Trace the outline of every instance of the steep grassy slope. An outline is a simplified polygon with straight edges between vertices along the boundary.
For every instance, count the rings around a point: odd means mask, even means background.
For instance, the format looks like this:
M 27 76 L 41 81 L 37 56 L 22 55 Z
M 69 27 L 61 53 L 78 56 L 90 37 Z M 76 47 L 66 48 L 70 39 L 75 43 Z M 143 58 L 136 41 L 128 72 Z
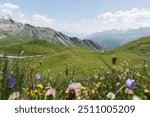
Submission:
M 150 56 L 150 36 L 148 37 L 144 37 L 139 39 L 135 41 L 133 41 L 127 44 L 116 49 L 116 51 L 124 51 L 138 54 L 139 55 L 145 55 Z
M 62 47 L 48 42 L 44 40 L 29 40 L 31 41 L 27 40 L 22 40 L 14 39 L 10 38 L 12 39 L 7 38 L 7 39 L 0 41 L 1 45 L 0 43 L 0 51 L 1 53 L 10 54 L 10 55 L 15 54 L 15 55 L 21 53 L 21 51 L 24 51 L 24 55 L 38 55 L 51 54 L 56 52 L 63 51 L 65 48 Z
M 4 39 L 0 39 L 0 47 L 2 47 L 12 45 L 23 42 L 25 42 L 25 40 L 23 38 L 22 40 L 19 38 L 13 36 L 9 36 Z

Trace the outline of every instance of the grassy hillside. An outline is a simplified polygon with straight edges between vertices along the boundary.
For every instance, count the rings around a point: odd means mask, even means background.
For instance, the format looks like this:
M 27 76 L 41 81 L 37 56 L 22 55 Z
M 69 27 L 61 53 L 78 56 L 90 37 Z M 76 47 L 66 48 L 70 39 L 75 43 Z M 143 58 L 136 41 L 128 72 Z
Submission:
M 140 48 L 137 48 L 133 47 L 139 44 L 139 42 L 136 42 L 137 44 L 134 42 L 130 43 L 129 44 L 119 48 L 115 51 L 102 53 L 101 51 L 89 50 L 77 47 L 73 48 L 69 48 L 51 43 L 44 40 L 33 40 L 8 37 L 5 41 L 1 41 L 4 43 L 2 44 L 1 42 L 0 48 L 0 52 L 3 53 L 10 55 L 20 55 L 21 52 L 24 51 L 23 56 L 43 55 L 43 57 L 36 57 L 32 60 L 32 63 L 39 63 L 39 61 L 42 61 L 42 66 L 38 66 L 36 69 L 37 72 L 46 71 L 50 69 L 53 71 L 51 75 L 56 76 L 58 72 L 64 72 L 65 67 L 65 63 L 68 63 L 69 68 L 71 72 L 70 74 L 75 74 L 75 76 L 80 77 L 93 74 L 96 71 L 103 67 L 106 69 L 110 68 L 111 63 L 111 59 L 114 54 L 117 56 L 117 64 L 120 65 L 124 63 L 124 61 L 128 62 L 130 67 L 131 66 L 141 64 L 143 63 L 144 59 L 142 56 L 139 56 L 135 53 L 137 49 L 142 50 L 140 46 Z M 144 42 L 141 38 L 140 43 L 144 43 L 148 44 L 145 42 L 149 41 L 147 37 Z M 139 45 L 145 48 L 144 52 L 148 52 L 147 48 L 144 47 L 144 45 Z M 150 64 L 148 59 L 146 59 L 148 64 Z
M 20 55 L 18 54 L 22 52 L 20 51 L 24 51 L 24 55 L 39 55 L 52 54 L 62 51 L 75 48 L 76 49 L 90 50 L 92 49 L 83 43 L 79 44 L 75 44 L 71 46 L 65 46 L 61 44 L 54 42 L 49 42 L 46 40 L 40 40 L 35 38 L 33 39 L 25 38 L 16 36 L 8 35 L 7 36 L 7 37 L 3 39 L 0 39 L 0 53 L 3 53 L 11 55 Z
M 127 44 L 116 49 L 116 51 L 124 51 L 138 54 L 139 55 L 143 55 L 150 56 L 150 36 L 148 37 L 144 37 L 139 39 L 135 41 L 133 41 Z
M 37 63 L 39 63 L 36 61 L 42 61 L 42 66 L 38 66 L 36 70 L 40 72 L 42 71 L 46 71 L 49 69 L 53 70 L 52 75 L 55 76 L 57 72 L 62 72 L 65 67 L 65 63 L 68 63 L 69 68 L 72 73 L 70 74 L 76 74 L 76 76 L 80 77 L 93 74 L 93 72 L 94 72 L 102 67 L 106 69 L 110 68 L 111 63 L 111 59 L 114 54 L 117 56 L 117 64 L 120 65 L 124 63 L 124 60 L 128 62 L 130 66 L 135 65 L 141 61 L 140 63 L 142 63 L 144 59 L 140 57 L 134 53 L 127 53 L 123 51 L 115 51 L 103 53 L 100 51 L 90 50 L 77 47 L 73 48 L 69 48 L 58 45 L 48 42 L 44 40 L 28 40 L 22 41 L 23 39 L 18 40 L 18 39 L 9 40 L 9 38 L 6 40 L 8 42 L 7 44 L 4 40 L 3 43 L 6 43 L 0 46 L 0 52 L 3 53 L 10 55 L 20 55 L 21 52 L 24 51 L 23 56 L 43 55 L 45 57 L 36 57 L 31 61 Z M 134 60 L 134 62 L 131 61 Z
M 130 45 L 134 46 L 133 42 L 128 45 L 119 48 L 114 51 L 110 52 L 105 52 L 90 50 L 85 49 L 76 47 L 77 48 L 68 48 L 58 45 L 53 44 L 43 40 L 36 40 L 20 41 L 16 40 L 11 43 L 11 40 L 9 44 L 2 42 L 5 44 L 0 45 L 0 52 L 2 52 L 11 55 L 17 55 L 23 51 L 24 51 L 23 56 L 28 55 L 44 55 L 40 57 L 35 57 L 27 59 L 14 59 L 0 58 L 0 72 L 3 71 L 3 74 L 0 73 L 0 80 L 2 80 L 0 85 L 0 89 L 5 89 L 0 91 L 0 99 L 8 99 L 9 95 L 15 91 L 19 91 L 24 99 L 54 99 L 52 98 L 45 97 L 45 91 L 44 93 L 46 87 L 45 83 L 50 83 L 51 87 L 50 89 L 55 89 L 57 94 L 55 99 L 77 99 L 76 94 L 66 94 L 67 86 L 73 82 L 82 84 L 82 88 L 80 92 L 80 99 L 111 99 L 106 95 L 110 92 L 112 92 L 116 95 L 116 99 L 132 99 L 133 95 L 129 95 L 125 93 L 126 88 L 125 84 L 127 79 L 134 79 L 136 82 L 136 86 L 133 90 L 135 95 L 139 96 L 143 99 L 147 99 L 150 97 L 145 97 L 144 92 L 145 89 L 150 89 L 150 78 L 149 71 L 150 62 L 149 57 L 145 58 L 136 53 L 132 46 L 132 51 Z M 17 85 L 10 90 L 8 82 L 6 78 L 8 74 L 12 74 L 17 81 Z M 36 79 L 36 74 L 41 74 L 40 84 Z M 147 44 L 148 39 L 143 39 L 146 41 L 140 40 L 140 43 Z M 146 52 L 148 52 L 147 48 L 138 43 Z M 120 82 L 120 86 L 116 87 L 116 82 Z M 141 50 L 141 48 L 136 48 L 136 50 Z
M 15 36 L 4 34 L 7 36 L 3 39 L 0 39 L 0 47 L 12 45 L 17 44 L 28 41 L 30 39 L 24 38 L 22 38 Z
M 20 40 L 11 38 L 12 39 L 7 38 L 7 39 L 2 40 L 0 45 L 0 52 L 3 53 L 12 55 L 13 54 L 18 55 L 18 54 L 22 52 L 20 51 L 24 51 L 24 55 L 38 55 L 51 54 L 56 52 L 56 51 L 60 52 L 58 51 L 63 51 L 64 49 L 63 47 L 50 43 L 44 40 L 22 40 L 24 39 Z

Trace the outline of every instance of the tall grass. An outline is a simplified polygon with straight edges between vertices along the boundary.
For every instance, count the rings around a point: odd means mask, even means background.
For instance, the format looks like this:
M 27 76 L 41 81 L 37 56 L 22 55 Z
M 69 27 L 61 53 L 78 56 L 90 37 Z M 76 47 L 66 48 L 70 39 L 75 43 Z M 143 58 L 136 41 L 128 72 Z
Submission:
M 39 64 L 41 66 L 44 64 L 40 61 L 35 63 L 35 60 L 10 59 L 6 58 L 0 59 L 0 99 L 8 99 L 13 92 L 19 92 L 21 96 L 19 99 L 24 99 L 26 100 L 31 99 L 35 100 L 36 99 L 50 99 L 65 100 L 70 99 L 103 100 L 110 99 L 125 100 L 132 99 L 133 96 L 137 96 L 141 99 L 150 99 L 150 70 L 146 60 L 140 61 L 138 65 L 133 66 L 129 66 L 127 62 L 122 63 L 118 64 L 119 57 L 113 56 L 112 59 L 112 63 L 109 63 L 101 57 L 100 58 L 103 63 L 107 66 L 107 70 L 105 67 L 101 66 L 92 70 L 91 73 L 84 75 L 86 76 L 80 75 L 75 73 L 77 69 L 74 69 L 68 62 L 59 67 L 64 68 L 54 73 L 50 70 L 46 71 L 47 70 L 36 70 L 39 68 Z M 17 83 L 13 88 L 10 88 L 7 76 L 11 74 L 14 79 L 16 79 Z M 129 79 L 133 79 L 135 82 L 135 87 L 131 88 L 128 88 L 126 82 Z M 51 76 L 55 73 L 55 77 Z M 85 69 L 82 67 L 79 69 Z M 13 99 L 18 99 L 17 97 Z

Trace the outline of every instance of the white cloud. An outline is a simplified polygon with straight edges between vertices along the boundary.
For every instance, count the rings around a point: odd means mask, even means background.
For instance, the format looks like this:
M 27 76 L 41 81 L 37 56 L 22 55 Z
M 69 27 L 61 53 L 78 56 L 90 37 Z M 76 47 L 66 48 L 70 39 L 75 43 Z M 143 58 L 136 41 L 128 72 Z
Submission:
M 6 18 L 14 16 L 13 15 L 13 11 L 19 8 L 20 7 L 16 5 L 11 3 L 3 3 L 5 4 L 0 4 L 0 17 Z
M 104 30 L 115 29 L 126 29 L 133 28 L 146 27 L 150 27 L 150 9 L 140 9 L 134 8 L 132 9 L 123 11 L 109 12 L 102 13 L 100 14 L 96 17 L 92 19 L 82 19 L 79 21 L 74 22 L 76 21 L 71 22 L 67 21 L 63 22 L 58 22 L 57 20 L 51 19 L 47 16 L 43 15 L 44 16 L 38 15 L 34 15 L 32 21 L 30 22 L 34 22 L 34 24 L 42 26 L 51 26 L 49 27 L 62 31 L 60 30 L 66 31 L 77 32 L 90 33 L 99 32 Z
M 20 12 L 19 12 L 17 13 L 16 13 L 14 17 L 16 19 L 13 19 L 19 22 L 26 23 L 31 23 L 30 18 L 28 17 L 24 14 Z
M 19 8 L 19 6 L 11 3 L 5 3 L 1 6 L 5 9 L 14 10 Z
M 143 8 L 143 9 L 134 8 L 129 10 L 112 12 L 108 12 L 102 13 L 90 19 L 91 18 L 87 19 L 83 18 L 83 19 L 76 21 L 59 21 L 56 19 L 54 19 L 47 15 L 39 14 L 34 14 L 30 17 L 29 18 L 28 14 L 24 14 L 18 10 L 19 6 L 11 3 L 3 3 L 5 4 L 0 4 L 0 17 L 7 17 L 5 18 L 11 17 L 15 20 L 20 22 L 27 23 L 37 26 L 48 27 L 52 28 L 56 30 L 63 31 L 75 32 L 90 33 L 99 32 L 104 30 L 115 29 L 126 29 L 133 28 L 146 27 L 150 27 L 150 9 Z
M 5 18 L 11 16 L 13 14 L 11 10 L 5 9 L 1 9 L 0 16 Z
M 102 13 L 100 14 L 96 17 L 92 19 L 81 19 L 81 21 L 75 22 L 77 23 L 71 22 L 68 24 L 64 24 L 66 26 L 62 26 L 63 24 L 63 21 L 59 28 L 59 30 L 64 30 L 61 27 L 65 27 L 63 28 L 69 31 L 70 29 L 73 32 L 77 32 L 77 31 L 86 33 L 90 33 L 99 32 L 104 30 L 115 29 L 123 29 L 125 30 L 130 28 L 135 29 L 133 28 L 146 27 L 150 27 L 150 9 L 143 8 L 143 9 L 134 8 L 132 9 L 123 11 L 109 12 Z M 74 24 L 75 24 L 80 28 L 75 27 Z
M 49 27 L 55 24 L 55 19 L 52 19 L 50 18 L 46 15 L 34 14 L 36 15 L 33 15 L 30 22 L 34 25 L 38 26 Z
M 132 8 L 134 9 L 123 11 L 117 11 L 113 13 L 114 12 L 107 12 L 101 15 L 98 15 L 98 18 L 101 19 L 105 26 L 106 25 L 107 25 L 113 28 L 127 29 L 130 28 L 146 27 L 150 26 L 150 9 L 142 9 Z

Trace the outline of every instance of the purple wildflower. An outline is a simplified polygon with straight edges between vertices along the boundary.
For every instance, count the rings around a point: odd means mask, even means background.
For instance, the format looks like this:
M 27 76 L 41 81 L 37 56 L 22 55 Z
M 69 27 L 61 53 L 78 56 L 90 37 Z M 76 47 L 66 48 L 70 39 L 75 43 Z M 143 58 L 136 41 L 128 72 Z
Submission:
M 46 86 L 51 86 L 50 82 L 49 84 L 48 82 Z
M 35 75 L 38 83 L 40 82 L 41 74 L 40 75 L 39 73 Z
M 116 85 L 116 87 L 119 87 L 120 86 L 120 82 L 117 82 Z
M 131 79 L 128 79 L 126 82 L 126 87 L 130 89 L 136 88 L 135 87 L 135 80 Z
M 9 88 L 14 88 L 16 86 L 17 80 L 12 78 L 10 78 L 9 81 Z
M 8 74 L 7 77 L 9 85 L 9 88 L 14 88 L 16 86 L 17 82 L 17 81 L 18 80 L 14 79 L 12 74 Z
M 7 77 L 7 79 L 12 79 L 12 74 L 8 74 Z

